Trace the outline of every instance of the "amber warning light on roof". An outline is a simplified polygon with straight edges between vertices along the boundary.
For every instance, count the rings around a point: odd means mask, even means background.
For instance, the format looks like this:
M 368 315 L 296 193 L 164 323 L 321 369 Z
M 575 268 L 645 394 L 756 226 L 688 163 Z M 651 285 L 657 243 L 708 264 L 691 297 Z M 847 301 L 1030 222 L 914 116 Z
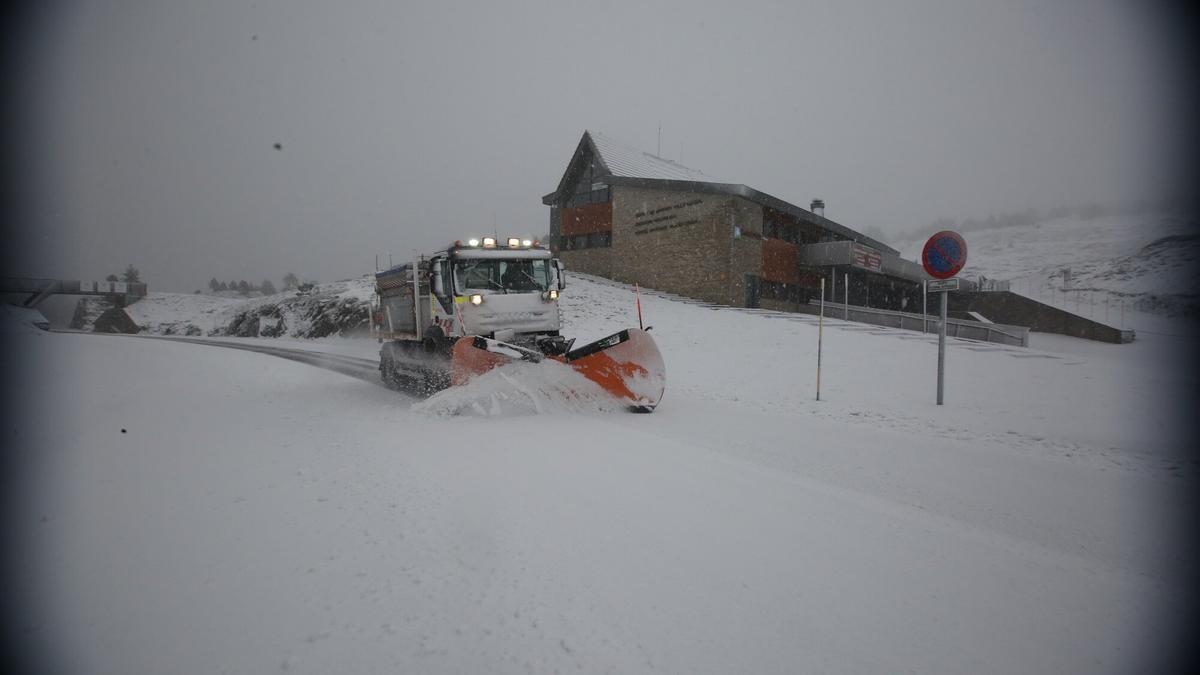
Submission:
M 462 247 L 492 249 L 497 248 L 497 241 L 495 237 L 473 238 L 467 240 L 465 244 L 460 240 L 454 242 L 454 247 L 458 248 Z M 505 247 L 512 249 L 529 248 L 541 248 L 541 241 L 534 239 L 510 237 L 504 240 Z

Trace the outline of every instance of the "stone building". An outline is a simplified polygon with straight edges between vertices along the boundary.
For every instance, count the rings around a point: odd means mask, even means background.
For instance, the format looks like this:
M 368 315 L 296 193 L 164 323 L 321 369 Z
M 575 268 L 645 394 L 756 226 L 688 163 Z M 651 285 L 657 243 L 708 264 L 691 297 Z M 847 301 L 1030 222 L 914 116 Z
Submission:
M 598 133 L 585 131 L 555 191 L 542 198 L 550 208 L 550 243 L 569 269 L 730 306 L 794 310 L 820 296 L 820 279 L 826 279 L 826 299 L 844 300 L 849 277 L 849 304 L 890 309 L 919 309 L 921 281 L 928 278 L 919 264 L 904 259 L 890 246 L 824 217 L 824 202 L 813 200 L 810 211 L 741 184 L 723 182 L 672 161 L 622 145 Z

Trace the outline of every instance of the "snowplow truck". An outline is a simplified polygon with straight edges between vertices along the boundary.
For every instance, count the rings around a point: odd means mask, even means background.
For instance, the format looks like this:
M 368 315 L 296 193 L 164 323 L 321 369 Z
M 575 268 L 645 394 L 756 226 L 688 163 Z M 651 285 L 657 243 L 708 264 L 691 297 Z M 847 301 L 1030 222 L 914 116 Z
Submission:
M 381 343 L 379 373 L 388 387 L 428 395 L 451 386 L 459 386 L 498 366 L 515 361 L 538 363 L 550 359 L 568 365 L 634 410 L 648 412 L 656 407 L 665 389 L 665 369 L 654 339 L 641 328 L 629 328 L 578 348 L 562 334 L 558 297 L 565 287 L 562 263 L 538 242 L 511 238 L 499 244 L 492 236 L 466 241 L 377 273 L 371 308 L 371 332 Z

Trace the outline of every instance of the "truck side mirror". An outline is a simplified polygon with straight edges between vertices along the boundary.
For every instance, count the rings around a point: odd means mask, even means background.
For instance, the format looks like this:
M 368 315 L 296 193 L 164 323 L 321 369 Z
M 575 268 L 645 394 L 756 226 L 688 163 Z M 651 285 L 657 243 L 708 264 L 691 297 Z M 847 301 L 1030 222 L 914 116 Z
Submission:
M 439 269 L 435 268 L 431 271 L 430 280 L 432 292 L 437 296 L 441 297 L 445 295 L 443 279 Z
M 551 261 L 556 273 L 557 282 L 557 286 L 560 291 L 566 287 L 564 271 L 565 267 L 560 259 L 555 258 Z

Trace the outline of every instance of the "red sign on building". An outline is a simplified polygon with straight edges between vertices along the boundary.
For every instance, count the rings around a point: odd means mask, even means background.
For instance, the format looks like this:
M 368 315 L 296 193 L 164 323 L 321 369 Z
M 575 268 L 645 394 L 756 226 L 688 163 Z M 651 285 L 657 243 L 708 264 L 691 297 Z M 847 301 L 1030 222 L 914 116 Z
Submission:
M 881 253 L 877 250 L 859 243 L 855 242 L 852 246 L 853 265 L 860 268 L 875 272 L 880 272 L 882 265 Z

